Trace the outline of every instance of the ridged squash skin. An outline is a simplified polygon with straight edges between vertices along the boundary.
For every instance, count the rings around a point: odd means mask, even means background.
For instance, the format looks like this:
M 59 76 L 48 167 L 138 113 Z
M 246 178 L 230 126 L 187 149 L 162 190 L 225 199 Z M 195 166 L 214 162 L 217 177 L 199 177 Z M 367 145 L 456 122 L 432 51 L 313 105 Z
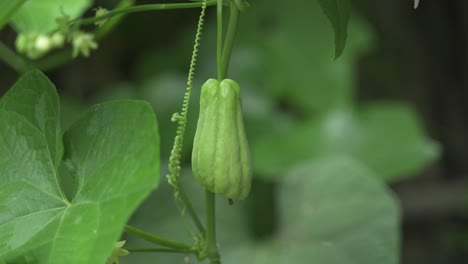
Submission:
M 202 86 L 200 100 L 200 109 L 192 155 L 192 168 L 194 176 L 202 186 L 215 193 L 222 194 L 231 199 L 238 200 L 242 200 L 246 198 L 250 191 L 252 174 L 250 153 L 243 123 L 242 109 L 240 91 L 239 85 L 234 81 L 230 79 L 225 79 L 221 81 L 210 79 Z

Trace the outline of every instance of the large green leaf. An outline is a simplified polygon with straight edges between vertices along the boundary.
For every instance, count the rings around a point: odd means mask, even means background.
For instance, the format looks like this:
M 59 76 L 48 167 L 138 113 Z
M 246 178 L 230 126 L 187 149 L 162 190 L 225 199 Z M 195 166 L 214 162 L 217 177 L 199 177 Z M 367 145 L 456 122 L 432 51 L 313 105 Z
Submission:
M 91 5 L 92 0 L 75 0 L 71 1 L 55 0 L 28 0 L 22 7 L 12 18 L 11 22 L 13 26 L 18 32 L 27 33 L 31 32 L 40 33 L 47 33 L 59 27 L 55 19 L 65 16 L 66 15 L 71 19 L 77 18 L 79 16 Z
M 376 175 L 358 162 L 346 158 L 334 157 L 305 163 L 294 168 L 284 182 L 279 193 L 282 229 L 274 240 L 263 243 L 239 243 L 237 248 L 224 250 L 222 255 L 223 263 L 270 264 L 280 263 L 343 264 L 397 264 L 399 257 L 399 226 L 400 214 L 396 200 L 383 183 L 378 180 Z
M 323 11 L 329 19 L 332 26 L 334 30 L 335 40 L 335 58 L 338 58 L 342 53 L 344 49 L 346 44 L 348 23 L 350 11 L 350 0 L 318 0 L 319 3 Z
M 358 113 L 347 109 L 341 109 L 332 111 L 289 130 L 289 132 L 267 136 L 252 143 L 252 150 L 255 170 L 259 175 L 270 179 L 282 175 L 299 162 L 313 158 L 336 154 L 349 155 L 358 159 L 377 172 L 379 176 L 390 181 L 400 180 L 413 175 L 425 167 L 439 155 L 438 146 L 426 136 L 418 118 L 412 109 L 405 105 L 399 104 L 372 104 L 362 108 Z
M 27 0 L 7 0 L 5 1 L 0 1 L 0 29 L 2 29 L 4 25 L 8 22 L 10 18 L 26 1 Z
M 96 106 L 89 111 L 67 131 L 64 137 L 65 146 L 64 165 L 61 169 L 67 175 L 72 175 L 76 184 L 69 200 L 66 199 L 57 172 L 58 164 L 54 163 L 57 152 L 56 142 L 61 142 L 61 138 L 50 141 L 49 131 L 59 131 L 58 120 L 58 101 L 53 85 L 40 72 L 32 72 L 25 75 L 0 102 L 0 242 L 0 259 L 22 263 L 104 263 L 129 216 L 137 206 L 157 185 L 159 178 L 159 141 L 156 121 L 150 106 L 146 103 L 135 101 L 118 101 Z M 11 103 L 17 99 L 17 108 Z M 24 100 L 16 95 L 24 95 Z

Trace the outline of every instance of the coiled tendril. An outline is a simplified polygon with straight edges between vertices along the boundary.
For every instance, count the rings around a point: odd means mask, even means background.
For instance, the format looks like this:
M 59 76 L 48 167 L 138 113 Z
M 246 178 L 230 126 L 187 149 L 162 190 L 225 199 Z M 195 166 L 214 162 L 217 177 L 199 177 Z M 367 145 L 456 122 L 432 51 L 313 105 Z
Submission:
M 177 202 L 180 190 L 179 183 L 179 178 L 181 169 L 180 162 L 184 136 L 186 127 L 188 110 L 190 97 L 193 83 L 196 65 L 202 33 L 206 11 L 206 0 L 203 0 L 202 10 L 198 21 L 197 30 L 195 38 L 193 50 L 187 82 L 187 86 L 183 101 L 182 109 L 180 113 L 174 113 L 171 119 L 174 122 L 178 124 L 173 146 L 169 160 L 169 164 L 168 167 L 170 173 L 166 176 L 170 185 L 174 187 L 174 195 Z

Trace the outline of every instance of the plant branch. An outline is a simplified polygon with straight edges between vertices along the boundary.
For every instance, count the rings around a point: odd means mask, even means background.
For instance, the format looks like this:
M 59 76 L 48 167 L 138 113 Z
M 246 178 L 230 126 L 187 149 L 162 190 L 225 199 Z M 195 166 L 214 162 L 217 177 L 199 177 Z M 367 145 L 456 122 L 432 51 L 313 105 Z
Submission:
M 34 68 L 30 66 L 29 63 L 10 49 L 2 42 L 0 42 L 0 60 L 4 61 L 4 62 L 16 71 L 21 74 L 26 72 Z
M 120 14 L 122 15 L 117 15 L 109 19 L 102 25 L 97 29 L 95 30 L 94 34 L 96 39 L 98 40 L 104 37 L 105 36 L 117 26 L 126 16 L 125 14 Z M 117 4 L 116 9 L 120 9 L 131 8 L 134 4 L 135 0 L 122 0 Z
M 222 79 L 226 78 L 228 72 L 231 55 L 237 29 L 237 26 L 240 12 L 237 8 L 232 2 L 230 5 L 230 15 L 227 33 L 223 51 L 222 60 Z
M 161 4 L 155 4 L 139 5 L 123 8 L 118 8 L 110 11 L 100 16 L 83 19 L 77 19 L 72 21 L 71 23 L 80 23 L 83 25 L 88 25 L 101 20 L 109 18 L 116 15 L 127 14 L 131 13 L 158 10 L 171 10 L 178 9 L 197 8 L 201 7 L 205 4 L 202 2 L 197 2 L 193 3 L 183 3 Z M 211 6 L 217 4 L 217 0 L 206 0 L 206 6 Z
M 211 264 L 220 264 L 220 257 L 217 246 L 216 237 L 216 233 L 215 210 L 215 194 L 206 189 L 205 199 L 206 227 L 206 247 L 209 260 Z
M 195 254 L 196 252 L 196 250 L 189 250 L 175 249 L 157 248 L 136 248 L 134 249 L 125 249 L 128 250 L 130 252 L 135 253 L 140 252 L 144 252 L 163 253 L 172 253 Z
M 142 230 L 136 228 L 129 225 L 126 225 L 124 231 L 128 234 L 138 237 L 149 242 L 150 242 L 166 247 L 177 250 L 190 251 L 194 251 L 193 246 L 185 243 L 168 239 L 153 235 L 146 232 Z
M 222 81 L 223 78 L 222 61 L 223 35 L 223 21 L 222 17 L 223 13 L 223 0 L 218 0 L 217 9 L 217 65 L 218 81 Z

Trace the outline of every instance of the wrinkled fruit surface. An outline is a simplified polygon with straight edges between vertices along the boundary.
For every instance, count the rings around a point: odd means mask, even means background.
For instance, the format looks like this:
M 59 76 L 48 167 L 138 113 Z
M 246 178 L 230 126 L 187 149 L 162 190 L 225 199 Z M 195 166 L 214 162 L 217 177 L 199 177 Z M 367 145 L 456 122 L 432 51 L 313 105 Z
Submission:
M 221 81 L 210 79 L 202 86 L 200 101 L 200 110 L 192 155 L 192 167 L 195 178 L 206 188 L 212 192 L 225 195 L 228 198 L 236 200 L 242 200 L 246 198 L 250 192 L 252 172 L 251 167 L 250 153 L 243 123 L 241 99 L 239 86 L 235 81 L 228 79 Z

